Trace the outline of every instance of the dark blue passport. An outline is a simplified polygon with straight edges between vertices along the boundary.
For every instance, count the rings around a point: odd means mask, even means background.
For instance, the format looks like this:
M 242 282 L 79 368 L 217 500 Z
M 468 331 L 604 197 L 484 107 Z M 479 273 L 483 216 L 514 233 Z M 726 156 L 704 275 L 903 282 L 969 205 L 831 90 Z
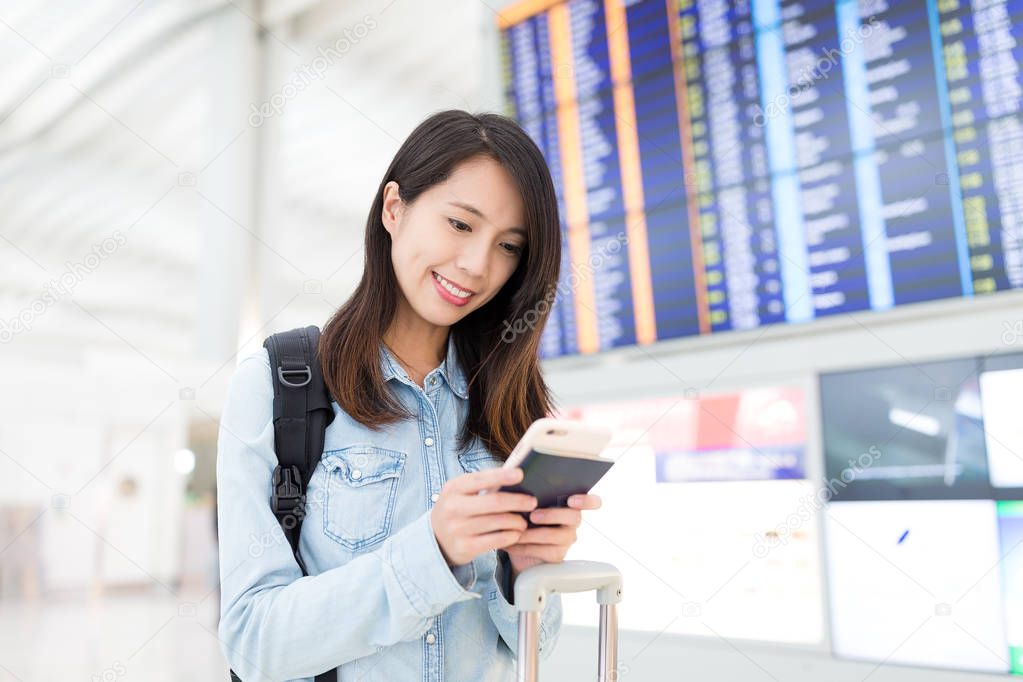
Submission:
M 572 495 L 588 493 L 612 466 L 613 460 L 558 455 L 534 449 L 528 453 L 519 466 L 523 469 L 524 476 L 521 482 L 513 486 L 503 486 L 501 491 L 531 494 L 538 499 L 537 509 L 555 507 L 568 507 L 567 499 Z M 531 523 L 528 512 L 520 512 L 526 519 L 530 528 L 546 525 Z

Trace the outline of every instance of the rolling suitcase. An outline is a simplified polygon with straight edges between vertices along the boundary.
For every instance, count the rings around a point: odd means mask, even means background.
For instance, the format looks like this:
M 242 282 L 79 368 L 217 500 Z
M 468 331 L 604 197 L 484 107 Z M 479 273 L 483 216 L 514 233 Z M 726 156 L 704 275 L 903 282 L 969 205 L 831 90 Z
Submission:
M 514 586 L 514 601 L 519 617 L 518 625 L 517 682 L 538 682 L 538 653 L 540 618 L 548 594 L 581 592 L 596 590 L 600 609 L 597 682 L 613 682 L 618 679 L 617 669 L 618 639 L 617 606 L 621 599 L 622 579 L 620 571 L 612 565 L 599 562 L 573 560 L 556 563 L 543 564 L 527 569 L 517 576 Z

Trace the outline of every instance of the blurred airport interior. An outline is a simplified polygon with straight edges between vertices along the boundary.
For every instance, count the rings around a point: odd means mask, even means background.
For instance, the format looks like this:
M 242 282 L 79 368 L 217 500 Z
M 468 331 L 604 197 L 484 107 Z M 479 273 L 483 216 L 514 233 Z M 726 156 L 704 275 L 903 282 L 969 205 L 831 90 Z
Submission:
M 595 489 L 606 504 L 588 516 L 570 557 L 610 561 L 625 573 L 619 680 L 1009 680 L 1023 674 L 1023 17 L 1023 2 L 988 0 L 659 0 L 182 0 L 0 1 L 0 407 L 0 681 L 228 679 L 217 634 L 216 453 L 219 415 L 235 364 L 273 332 L 326 321 L 359 282 L 366 215 L 381 176 L 404 137 L 427 115 L 445 109 L 504 112 L 520 122 L 547 157 L 559 195 L 563 235 L 562 279 L 543 337 L 544 374 L 565 416 L 615 427 L 614 469 Z M 596 609 L 591 597 L 565 596 L 565 631 L 541 674 L 550 679 L 589 679 L 596 668 Z

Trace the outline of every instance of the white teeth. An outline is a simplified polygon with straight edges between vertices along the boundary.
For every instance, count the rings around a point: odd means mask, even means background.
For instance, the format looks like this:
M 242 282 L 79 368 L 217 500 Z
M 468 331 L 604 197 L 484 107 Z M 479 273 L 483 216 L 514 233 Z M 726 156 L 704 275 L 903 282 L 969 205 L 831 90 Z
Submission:
M 447 291 L 460 298 L 468 298 L 472 292 L 462 290 L 456 287 L 449 282 L 437 273 L 433 273 L 434 278 L 438 280 Z

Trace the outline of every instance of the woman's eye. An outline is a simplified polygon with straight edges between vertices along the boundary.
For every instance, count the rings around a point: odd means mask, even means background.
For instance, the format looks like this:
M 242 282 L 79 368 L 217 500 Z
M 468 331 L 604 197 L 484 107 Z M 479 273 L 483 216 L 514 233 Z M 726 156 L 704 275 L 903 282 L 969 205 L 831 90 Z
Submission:
M 471 227 L 459 220 L 452 218 L 448 218 L 448 222 L 456 231 L 463 232 L 471 231 Z M 507 243 L 502 243 L 501 246 L 509 255 L 520 255 L 523 251 L 525 247 Z

